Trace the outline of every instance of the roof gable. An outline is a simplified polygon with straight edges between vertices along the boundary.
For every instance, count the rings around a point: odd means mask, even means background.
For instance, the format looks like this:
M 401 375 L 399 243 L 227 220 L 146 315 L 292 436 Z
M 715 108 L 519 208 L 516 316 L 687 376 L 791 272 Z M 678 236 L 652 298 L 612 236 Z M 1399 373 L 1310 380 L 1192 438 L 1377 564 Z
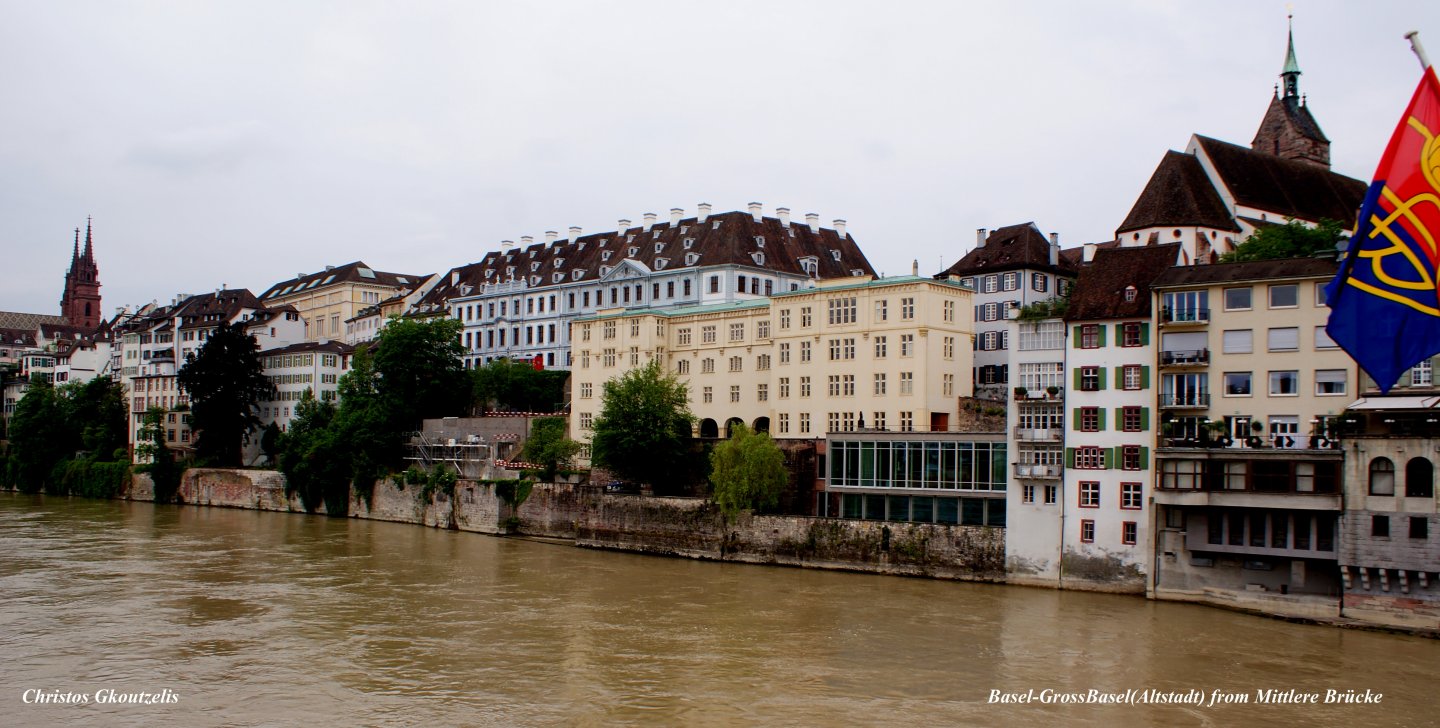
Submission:
M 1353 226 L 1368 186 L 1363 182 L 1314 165 L 1255 151 L 1248 148 L 1197 135 L 1191 146 L 1204 154 L 1222 183 L 1238 205 L 1264 210 L 1284 217 L 1316 222 L 1332 218 L 1348 228 Z
M 1067 321 L 1123 318 L 1148 317 L 1151 311 L 1149 286 L 1164 272 L 1175 265 L 1181 247 L 1178 243 L 1135 247 L 1116 247 L 1097 250 L 1093 262 L 1080 272 L 1065 317 Z M 1137 294 L 1126 301 L 1126 289 L 1133 286 Z
M 1116 231 L 1117 237 L 1125 233 L 1151 227 L 1200 226 L 1236 232 L 1240 229 L 1195 155 L 1172 151 L 1167 151 L 1125 220 Z

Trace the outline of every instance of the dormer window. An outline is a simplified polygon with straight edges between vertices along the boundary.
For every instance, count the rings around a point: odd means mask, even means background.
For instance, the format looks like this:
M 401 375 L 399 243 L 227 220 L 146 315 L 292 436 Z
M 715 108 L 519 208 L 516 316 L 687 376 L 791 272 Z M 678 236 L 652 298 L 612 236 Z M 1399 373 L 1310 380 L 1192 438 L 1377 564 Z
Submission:
M 585 271 L 584 269 L 577 269 L 572 271 L 571 275 L 573 280 L 577 281 L 584 277 Z
M 841 260 L 841 251 L 837 250 L 830 250 L 833 259 L 837 262 Z
M 683 247 L 688 250 L 692 248 L 695 242 L 695 238 L 684 238 L 683 243 Z
M 555 258 L 553 261 L 553 267 L 558 269 L 562 267 L 564 262 L 564 258 Z
M 495 269 L 486 269 L 484 272 L 484 277 L 487 279 L 492 278 L 495 272 Z
M 664 247 L 664 243 L 656 243 L 654 246 L 654 253 L 658 253 L 662 252 Z
M 534 262 L 532 262 L 530 268 L 533 273 L 538 270 L 541 264 L 537 261 Z
M 506 274 L 507 278 L 513 279 L 515 275 L 515 266 L 506 266 Z
M 712 222 L 712 230 L 716 230 L 720 227 L 723 220 L 718 220 L 718 219 Z
M 564 278 L 564 274 L 560 272 L 556 272 L 552 274 L 552 283 L 560 283 Z
M 700 256 L 696 253 L 691 252 L 686 254 L 685 260 L 687 265 L 694 265 L 698 260 Z
M 626 242 L 628 243 L 633 242 L 635 236 L 634 234 L 630 234 L 626 236 Z
M 762 236 L 755 236 L 754 240 L 757 247 L 761 248 L 765 248 L 765 238 Z
M 752 259 L 756 264 L 761 266 L 765 265 L 765 256 L 764 252 L 753 252 L 752 255 Z
M 688 226 L 684 225 L 683 224 L 680 228 L 680 232 L 681 236 L 686 234 L 688 230 Z
M 851 269 L 849 274 L 853 277 L 856 277 L 864 275 L 864 271 L 861 269 Z
M 582 251 L 586 248 L 587 242 L 585 241 L 580 241 L 577 246 L 577 250 Z
M 813 256 L 806 256 L 798 260 L 802 269 L 806 274 L 813 277 L 818 274 L 818 259 Z
M 1132 285 L 1125 287 L 1123 294 L 1125 302 L 1132 302 L 1137 299 L 1138 292 L 1136 287 Z
M 655 228 L 652 232 L 652 238 L 658 238 L 662 230 L 659 228 Z
M 610 259 L 611 251 L 602 251 L 602 261 L 607 261 Z
M 633 257 L 637 254 L 639 249 L 638 246 L 632 246 L 628 248 L 627 257 Z
M 601 277 L 606 276 L 612 270 L 612 266 L 601 266 L 599 270 Z
M 541 281 L 541 276 L 532 276 L 530 279 L 530 286 L 538 286 Z
M 668 264 L 668 258 L 656 258 L 654 261 L 655 270 L 663 270 Z

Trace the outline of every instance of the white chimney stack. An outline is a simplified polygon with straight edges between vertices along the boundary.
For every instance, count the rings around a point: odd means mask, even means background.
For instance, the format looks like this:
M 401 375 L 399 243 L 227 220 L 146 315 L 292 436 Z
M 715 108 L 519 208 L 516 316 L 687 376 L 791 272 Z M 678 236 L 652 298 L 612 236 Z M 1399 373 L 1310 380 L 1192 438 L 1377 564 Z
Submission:
M 786 207 L 776 207 L 776 216 L 781 221 L 782 225 L 788 228 L 790 224 L 790 209 Z
M 1083 262 L 1088 263 L 1093 262 L 1097 249 L 1097 245 L 1094 243 L 1086 243 L 1083 247 Z
M 759 202 L 750 202 L 747 207 L 755 222 L 760 223 L 763 217 L 762 212 L 763 205 Z
M 570 226 L 568 230 L 571 242 L 574 242 L 577 238 L 581 236 L 582 232 L 582 228 L 579 226 Z
M 525 235 L 527 236 L 521 236 L 521 243 L 522 249 L 528 249 L 533 243 L 533 236 Z
M 919 277 L 918 259 L 912 259 L 912 276 Z
M 978 228 L 977 233 L 976 248 L 982 248 L 986 245 L 987 230 L 983 228 Z
M 643 230 L 648 233 L 654 225 L 657 219 L 657 214 L 655 213 L 648 212 L 643 214 Z
M 1050 266 L 1059 266 L 1059 257 L 1060 249 L 1058 233 L 1052 232 L 1050 236 L 1049 256 Z
M 811 228 L 812 232 L 819 232 L 819 220 L 820 216 L 816 213 L 810 212 L 812 213 L 806 213 L 805 217 L 807 225 Z
M 502 253 L 509 253 L 514 244 L 513 241 L 507 240 L 502 240 L 501 243 Z
M 712 207 L 709 203 L 702 202 L 697 205 L 697 223 L 703 223 L 711 213 Z
M 459 280 L 460 276 L 458 271 L 452 271 L 451 276 L 451 285 L 458 285 Z
M 545 241 L 547 245 L 553 244 L 558 237 L 558 231 L 545 231 Z
M 617 233 L 620 235 L 624 235 L 631 225 L 631 220 L 627 219 L 620 219 L 617 223 Z
M 836 232 L 838 237 L 842 240 L 846 238 L 846 227 L 847 221 L 843 219 L 835 219 L 832 224 L 834 229 Z
M 683 208 L 670 208 L 671 221 L 670 224 L 672 228 L 678 225 L 685 214 Z

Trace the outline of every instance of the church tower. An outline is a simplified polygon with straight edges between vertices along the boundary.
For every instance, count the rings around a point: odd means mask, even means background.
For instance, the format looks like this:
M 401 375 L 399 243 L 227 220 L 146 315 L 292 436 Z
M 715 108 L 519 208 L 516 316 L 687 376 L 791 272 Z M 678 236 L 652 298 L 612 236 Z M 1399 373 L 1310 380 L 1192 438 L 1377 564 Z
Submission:
M 1277 87 L 1252 144 L 1252 150 L 1318 166 L 1326 169 L 1330 168 L 1329 142 L 1310 112 L 1304 96 L 1299 94 L 1299 77 L 1301 73 L 1296 58 L 1292 28 L 1289 33 L 1287 52 L 1281 75 L 1282 83 Z
M 70 325 L 93 330 L 99 326 L 101 319 L 101 300 L 98 268 L 94 256 L 91 222 L 87 217 L 84 248 L 82 254 L 79 242 L 79 229 L 77 228 L 70 267 L 66 275 L 65 288 L 61 303 L 61 314 Z

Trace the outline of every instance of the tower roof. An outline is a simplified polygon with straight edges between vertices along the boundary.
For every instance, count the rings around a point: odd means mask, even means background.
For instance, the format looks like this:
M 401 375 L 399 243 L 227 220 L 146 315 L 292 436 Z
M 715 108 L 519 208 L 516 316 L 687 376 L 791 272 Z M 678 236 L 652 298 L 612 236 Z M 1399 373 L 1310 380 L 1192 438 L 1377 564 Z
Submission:
M 1294 74 L 1298 75 L 1302 73 L 1298 65 L 1296 58 L 1293 36 L 1293 25 L 1287 30 L 1288 40 L 1287 53 L 1281 75 Z M 1289 20 L 1293 21 L 1293 15 Z

